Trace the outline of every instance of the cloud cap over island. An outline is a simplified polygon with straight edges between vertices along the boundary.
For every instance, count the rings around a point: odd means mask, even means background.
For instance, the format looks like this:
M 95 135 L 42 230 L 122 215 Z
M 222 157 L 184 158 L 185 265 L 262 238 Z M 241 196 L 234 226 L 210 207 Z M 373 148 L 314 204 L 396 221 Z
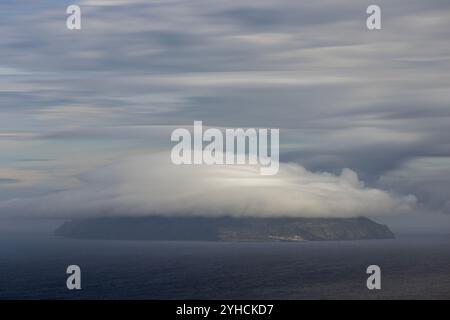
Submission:
M 178 216 L 220 216 L 224 215 L 262 217 L 353 217 L 363 215 L 380 215 L 409 212 L 415 208 L 416 200 L 414 196 L 397 196 L 379 189 L 365 187 L 354 171 L 345 168 L 339 176 L 323 172 L 316 173 L 308 171 L 296 163 L 282 163 L 278 174 L 274 176 L 261 176 L 257 165 L 173 165 L 169 160 L 169 156 L 166 152 L 144 156 L 133 157 L 118 163 L 95 170 L 82 176 L 80 186 L 66 191 L 57 192 L 47 196 L 12 200 L 0 204 L 0 212 L 18 213 L 44 217 L 69 218 L 103 216 L 136 216 L 155 215 Z

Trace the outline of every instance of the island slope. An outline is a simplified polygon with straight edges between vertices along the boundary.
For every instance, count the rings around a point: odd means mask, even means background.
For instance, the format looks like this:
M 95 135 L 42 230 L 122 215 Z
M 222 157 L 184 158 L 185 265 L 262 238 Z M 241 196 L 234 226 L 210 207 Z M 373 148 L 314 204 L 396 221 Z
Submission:
M 365 217 L 351 218 L 238 218 L 224 217 L 216 218 L 194 217 L 164 217 L 154 216 L 150 217 L 132 218 L 127 217 L 115 218 L 98 218 L 69 221 L 60 226 L 54 233 L 59 236 L 83 239 L 137 240 L 166 240 L 189 241 L 313 241 L 336 240 L 383 239 L 393 238 L 394 235 L 387 226 L 379 224 Z

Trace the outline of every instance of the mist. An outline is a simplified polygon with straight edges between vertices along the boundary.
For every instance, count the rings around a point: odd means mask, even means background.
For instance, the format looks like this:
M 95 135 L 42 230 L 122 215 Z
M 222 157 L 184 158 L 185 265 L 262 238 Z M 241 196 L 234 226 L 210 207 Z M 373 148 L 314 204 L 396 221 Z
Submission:
M 177 216 L 223 216 L 282 217 L 335 217 L 376 216 L 412 212 L 416 205 L 416 198 L 412 195 L 396 195 L 380 189 L 366 187 L 354 171 L 344 168 L 339 176 L 324 172 L 311 172 L 294 163 L 280 163 L 279 174 L 272 176 L 262 176 L 257 165 L 175 165 L 171 163 L 169 154 L 165 152 L 129 158 L 84 174 L 79 177 L 79 186 L 44 196 L 12 199 L 0 203 L 0 212 L 2 216 L 27 216 L 53 218 L 78 218 L 106 216 L 139 216 L 154 215 Z

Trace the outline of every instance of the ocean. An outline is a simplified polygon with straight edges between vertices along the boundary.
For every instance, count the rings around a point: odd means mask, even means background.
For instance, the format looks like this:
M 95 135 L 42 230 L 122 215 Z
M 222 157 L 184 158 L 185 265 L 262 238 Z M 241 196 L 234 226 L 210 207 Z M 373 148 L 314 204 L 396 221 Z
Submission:
M 264 243 L 176 242 L 123 241 L 80 240 L 61 238 L 45 233 L 15 233 L 1 232 L 0 237 L 0 299 L 450 299 L 450 235 L 406 235 L 390 240 L 339 241 L 335 242 L 272 242 Z M 80 265 L 82 290 L 67 290 L 66 285 L 66 267 L 73 264 Z M 366 267 L 373 264 L 380 265 L 382 290 L 368 290 L 366 286 Z

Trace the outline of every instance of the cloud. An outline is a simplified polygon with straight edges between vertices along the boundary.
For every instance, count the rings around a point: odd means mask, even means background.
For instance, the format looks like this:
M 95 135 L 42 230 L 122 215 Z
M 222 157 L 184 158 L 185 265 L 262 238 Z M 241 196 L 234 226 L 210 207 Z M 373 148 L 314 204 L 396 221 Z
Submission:
M 383 188 L 396 189 L 403 193 L 412 193 L 416 194 L 422 211 L 427 212 L 437 212 L 450 215 L 450 157 L 422 157 L 407 162 L 397 169 L 389 171 L 379 178 L 378 185 Z
M 440 181 L 449 171 L 435 164 L 441 157 L 450 158 L 450 90 L 450 42 L 442 40 L 450 36 L 450 2 L 446 0 L 381 1 L 383 31 L 372 32 L 365 29 L 366 9 L 370 1 L 349 0 L 344 7 L 338 0 L 310 1 L 282 0 L 208 1 L 85 0 L 77 2 L 82 6 L 82 30 L 73 33 L 65 28 L 66 8 L 72 1 L 43 0 L 31 9 L 27 1 L 2 1 L 0 11 L 6 13 L 0 21 L 1 56 L 0 75 L 0 146 L 3 166 L 34 170 L 45 177 L 31 187 L 18 183 L 1 183 L 0 200 L 55 190 L 72 183 L 72 176 L 128 155 L 168 148 L 168 128 L 190 125 L 194 119 L 215 127 L 261 127 L 280 128 L 281 160 L 299 163 L 310 171 L 327 171 L 339 177 L 341 168 L 351 167 L 367 185 L 406 194 L 414 193 L 422 203 L 441 212 L 449 212 L 446 202 L 448 185 Z M 412 161 L 417 168 L 410 172 L 423 172 L 428 175 L 426 187 L 422 180 L 412 179 L 405 185 L 408 174 L 396 174 Z M 53 163 L 17 163 L 21 159 L 53 158 Z M 420 158 L 430 158 L 436 172 L 430 172 Z M 59 203 L 61 193 L 38 201 Z M 120 179 L 114 185 L 128 185 Z M 381 176 L 384 184 L 375 184 Z M 90 181 L 87 190 L 94 190 Z M 115 191 L 111 185 L 104 190 Z
M 252 166 L 219 165 L 209 166 L 173 165 L 167 152 L 137 157 L 95 170 L 80 177 L 82 186 L 42 197 L 9 200 L 0 203 L 0 212 L 11 215 L 17 213 L 36 216 L 67 218 L 100 216 L 187 215 L 218 216 L 223 215 L 273 217 L 283 216 L 298 217 L 350 217 L 364 215 L 381 215 L 412 211 L 415 205 L 415 196 L 395 196 L 383 190 L 365 187 L 353 170 L 344 169 L 340 175 L 310 172 L 295 163 L 282 163 L 278 174 L 274 176 L 260 176 L 258 167 Z
M 27 187 L 35 185 L 40 183 L 44 178 L 38 171 L 32 170 L 10 168 L 0 167 L 0 185 L 3 185 L 2 188 L 10 188 Z

